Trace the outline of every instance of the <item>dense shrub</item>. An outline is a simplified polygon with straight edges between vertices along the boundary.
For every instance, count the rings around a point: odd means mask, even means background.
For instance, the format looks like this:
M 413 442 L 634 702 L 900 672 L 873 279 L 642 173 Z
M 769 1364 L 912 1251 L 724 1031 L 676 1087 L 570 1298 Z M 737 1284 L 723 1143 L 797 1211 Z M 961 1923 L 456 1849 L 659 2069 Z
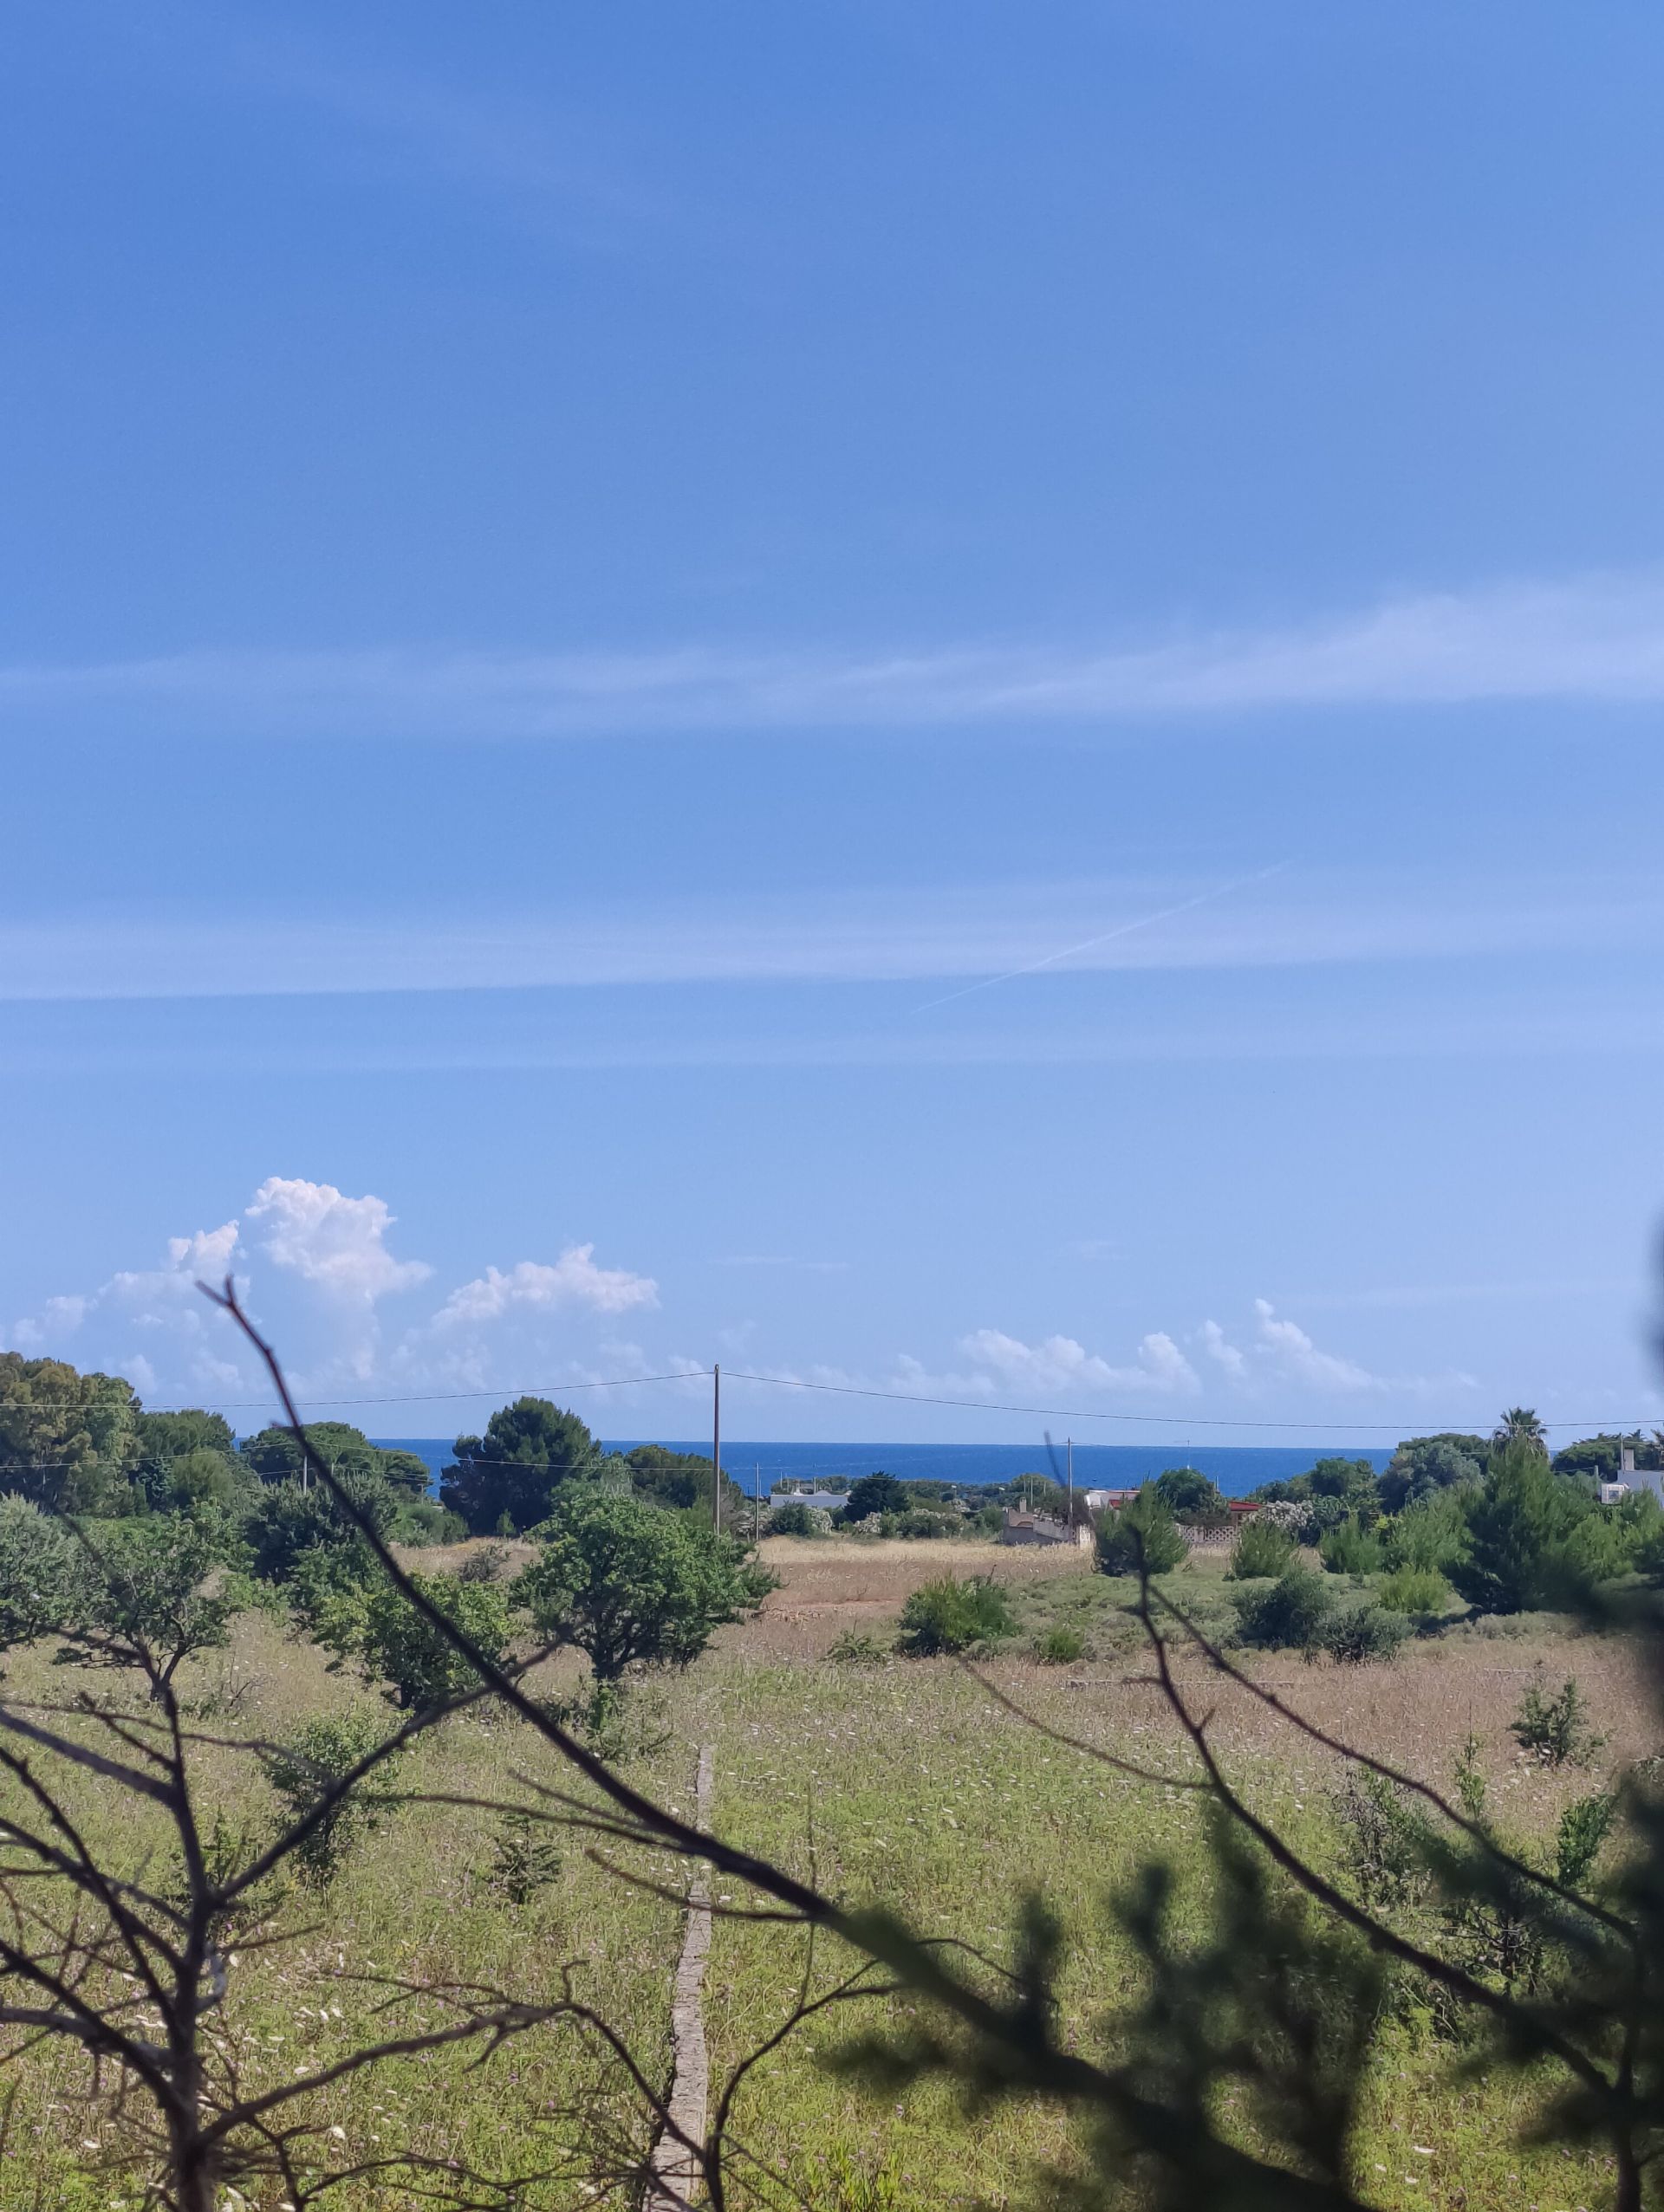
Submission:
M 814 1538 L 828 1534 L 830 1526 L 830 1515 L 799 1502 L 773 1508 L 769 1515 L 767 1534 L 808 1538 Z
M 1292 1500 L 1272 1500 L 1260 1504 L 1252 1519 L 1252 1525 L 1284 1529 L 1297 1543 L 1308 1541 L 1310 1533 L 1311 1508 L 1310 1502 Z
M 470 1533 L 462 1517 L 428 1497 L 400 1502 L 388 1532 L 393 1541 L 417 1549 L 452 1544 L 465 1541 Z
M 887 1648 L 876 1638 L 868 1632 L 847 1628 L 839 1634 L 829 1649 L 828 1658 L 839 1664 L 861 1667 L 880 1665 L 889 1655 Z
M 1377 1602 L 1387 1611 L 1410 1618 L 1429 1618 L 1446 1610 L 1453 1593 L 1443 1576 L 1432 1569 L 1405 1566 L 1394 1569 L 1382 1579 L 1376 1591 Z
M 1330 1573 L 1365 1575 L 1380 1572 L 1384 1563 L 1383 1545 L 1373 1530 L 1363 1529 L 1355 1512 L 1320 1538 L 1317 1549 L 1324 1568 Z
M 1325 1577 L 1298 1561 L 1290 1563 L 1271 1589 L 1236 1593 L 1232 1601 L 1238 1614 L 1238 1633 L 1240 1642 L 1258 1648 L 1304 1650 L 1312 1644 L 1334 1605 L 1333 1589 Z
M 378 1746 L 386 1731 L 374 1715 L 350 1713 L 315 1718 L 266 1756 L 267 1775 L 292 1821 L 304 1818 Z M 298 1845 L 294 1856 L 304 1877 L 322 1886 L 335 1877 L 354 1845 L 381 1822 L 391 1805 L 388 1792 L 403 1755 L 393 1752 L 373 1770 L 374 1779 L 359 1785 L 329 1809 Z
M 1295 1537 L 1284 1521 L 1268 1521 L 1263 1516 L 1273 1508 L 1267 1507 L 1246 1521 L 1237 1537 L 1226 1577 L 1242 1580 L 1279 1577 L 1293 1559 L 1297 1547 Z
M 957 1537 L 964 1532 L 964 1521 L 957 1514 L 935 1511 L 924 1508 L 911 1508 L 903 1513 L 880 1516 L 879 1531 L 883 1536 L 914 1540 L 933 1540 Z
M 1167 1504 L 1154 1485 L 1147 1482 L 1126 1505 L 1101 1517 L 1096 1530 L 1096 1564 L 1099 1572 L 1111 1575 L 1127 1575 L 1146 1571 L 1155 1576 L 1172 1571 L 1187 1560 L 1190 1549 Z
M 1051 1626 L 1036 1639 L 1034 1656 L 1040 1663 L 1047 1664 L 1069 1664 L 1079 1661 L 1085 1654 L 1085 1639 L 1081 1631 L 1074 1627 L 1061 1624 Z
M 1320 1621 L 1304 1649 L 1308 1659 L 1323 1653 L 1343 1665 L 1391 1660 L 1412 1631 L 1402 1615 L 1372 1604 L 1333 1610 Z
M 1609 1739 L 1587 1726 L 1588 1704 L 1576 1679 L 1569 1677 L 1559 1691 L 1547 1696 L 1539 1680 L 1528 1684 L 1511 1729 L 1521 1748 L 1546 1766 L 1557 1768 L 1568 1764 L 1584 1767 Z
M 1467 1543 L 1466 1492 L 1460 1488 L 1424 1493 L 1381 1525 L 1380 1531 L 1388 1569 L 1411 1568 L 1443 1573 L 1466 1552 Z
M 390 1695 L 400 1708 L 419 1709 L 465 1691 L 478 1679 L 476 1672 L 393 1585 L 383 1583 L 372 1592 L 363 1607 L 361 1652 L 367 1673 L 387 1684 Z M 509 1640 L 509 1605 L 506 1593 L 494 1583 L 465 1582 L 453 1575 L 413 1575 L 412 1583 L 491 1661 L 502 1658 Z
M 959 1579 L 946 1575 L 926 1583 L 910 1595 L 902 1609 L 897 1648 L 911 1656 L 959 1652 L 1013 1634 L 1016 1624 L 1004 1593 L 987 1577 Z

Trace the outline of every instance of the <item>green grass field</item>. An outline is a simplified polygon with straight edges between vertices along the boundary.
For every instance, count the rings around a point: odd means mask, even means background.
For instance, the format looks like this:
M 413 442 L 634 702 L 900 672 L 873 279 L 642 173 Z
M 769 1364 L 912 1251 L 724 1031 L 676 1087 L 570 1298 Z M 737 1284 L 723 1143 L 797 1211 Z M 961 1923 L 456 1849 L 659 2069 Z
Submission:
M 632 1776 L 686 1807 L 698 1745 L 715 1747 L 715 1826 L 731 1841 L 771 1855 L 848 1902 L 887 1901 L 923 1928 L 1006 1956 L 1024 1895 L 1041 1893 L 1064 1926 L 1063 2030 L 1082 2049 L 1099 2049 L 1134 1973 L 1105 1902 L 1152 1855 L 1175 1862 L 1196 1926 L 1207 1904 L 1197 1801 L 1179 1788 L 1128 1780 L 1023 1723 L 951 1659 L 845 1665 L 823 1656 L 840 1625 L 882 1626 L 908 1582 L 940 1569 L 940 1546 L 770 1545 L 786 1580 L 765 1613 L 661 1690 L 666 1742 L 633 1763 Z M 667 2067 L 669 1983 L 682 1930 L 678 1908 L 596 1861 L 582 1835 L 563 1834 L 556 1878 L 517 1904 L 493 1881 L 501 1823 L 475 1807 L 416 1803 L 392 1811 L 327 1891 L 293 1886 L 250 1931 L 218 2032 L 246 2080 L 263 2083 L 326 2060 L 370 2024 L 392 1976 L 432 1983 L 491 1983 L 547 2000 L 563 1987 L 600 2008 L 660 2082 Z M 809 2202 L 842 2209 L 1044 2202 L 1037 2171 L 1077 2158 L 1064 2118 L 1030 2103 L 966 2115 L 939 2086 L 874 2098 L 829 2063 L 854 2033 L 907 2024 L 906 2007 L 874 2005 L 814 2020 L 751 2074 L 735 2111 L 744 2154 L 791 2176 Z M 528 2208 L 628 2202 L 605 2182 L 640 2154 L 644 2116 L 619 2066 L 585 2034 L 564 2026 L 517 2038 L 480 2067 L 461 2051 L 392 2066 L 321 2095 L 311 2115 L 334 2155 L 413 2149 L 432 2159 L 550 2176 L 523 2191 Z M 1521 1835 L 1546 1833 L 1576 1781 L 1522 1762 L 1506 1726 L 1534 1667 L 1576 1674 L 1613 1730 L 1603 1766 L 1652 1748 L 1622 1653 L 1540 1620 L 1510 1636 L 1453 1635 L 1413 1649 L 1391 1666 L 1341 1670 L 1266 1657 L 1257 1670 L 1312 1717 L 1440 1781 L 1466 1735 L 1478 1735 L 1505 1819 Z M 1358 2184 L 1382 2206 L 1595 2208 L 1607 2193 L 1600 2162 L 1524 2146 L 1537 2089 L 1515 2079 L 1455 2079 L 1455 2053 L 1427 2033 L 1397 2027 L 1382 2038 L 1358 2161 Z M 1011 1576 L 1024 1638 L 986 1668 L 991 1683 L 1049 1725 L 1177 1775 L 1181 1749 L 1122 1611 L 1130 1593 L 1072 1562 L 1039 1563 L 985 1550 L 979 1563 Z M 137 2206 L 133 2137 L 53 2048 L 13 2055 L 2 2212 Z M 263 1616 L 246 1616 L 230 1654 L 194 1664 L 185 1686 L 213 1727 L 268 1735 L 283 1734 L 311 1713 L 377 1702 Z M 784 2018 L 806 1971 L 820 1988 L 848 1970 L 824 1943 L 810 1963 L 801 1931 L 719 1918 L 705 1988 L 715 2081 Z M 1236 1692 L 1218 1696 L 1217 1735 L 1245 1791 L 1320 1861 L 1336 1852 L 1334 1761 Z M 519 1722 L 459 1717 L 419 1747 L 400 1779 L 407 1792 L 498 1799 L 558 1776 L 549 1748 Z M 107 1781 L 82 1774 L 70 1792 L 88 1833 L 154 1884 L 166 1873 L 159 1826 L 148 1833 Z M 204 1790 L 231 1833 L 256 1833 L 273 1813 L 269 1791 L 230 1753 L 204 1752 Z M 28 1652 L 11 1659 L 11 1694 L 54 1698 L 120 1685 Z M 1023 1656 L 1028 1638 L 1061 1619 L 1082 1627 L 1088 1651 L 1076 1665 L 1044 1667 Z M 350 2185 L 323 2200 L 344 2212 L 425 2202 L 395 2183 Z M 1225 1603 L 1217 1561 L 1200 1561 L 1173 1585 L 1212 1619 Z M 633 1871 L 679 1887 L 685 1872 L 666 1856 L 635 1853 Z M 278 1923 L 309 1930 L 289 1946 L 262 1952 L 253 1939 Z M 735 2202 L 779 2202 L 751 2181 L 741 2160 Z M 246 2201 L 271 2212 L 283 2201 L 276 2187 Z M 426 1998 L 398 2017 L 437 2017 Z

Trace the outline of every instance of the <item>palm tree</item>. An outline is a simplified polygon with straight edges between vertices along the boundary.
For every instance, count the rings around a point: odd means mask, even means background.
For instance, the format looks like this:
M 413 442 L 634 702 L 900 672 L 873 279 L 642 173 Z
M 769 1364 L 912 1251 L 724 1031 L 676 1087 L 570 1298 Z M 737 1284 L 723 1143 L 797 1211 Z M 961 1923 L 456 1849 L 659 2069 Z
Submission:
M 1545 1426 L 1533 1409 L 1517 1406 L 1505 1411 L 1493 1434 L 1492 1443 L 1498 1448 L 1515 1443 L 1524 1444 L 1547 1456 L 1547 1434 Z

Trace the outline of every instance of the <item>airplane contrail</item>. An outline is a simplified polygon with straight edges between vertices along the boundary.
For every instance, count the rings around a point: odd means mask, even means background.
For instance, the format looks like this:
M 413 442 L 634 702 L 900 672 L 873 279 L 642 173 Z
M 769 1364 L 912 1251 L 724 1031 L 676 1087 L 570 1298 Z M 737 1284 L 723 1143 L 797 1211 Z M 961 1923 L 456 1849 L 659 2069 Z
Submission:
M 982 979 L 914 1008 L 915 1012 L 932 1010 L 994 986 L 1040 971 L 1078 954 L 1145 929 L 1206 904 L 1253 883 L 1263 881 L 1281 872 L 1289 863 L 1282 862 L 1229 881 L 1153 913 L 1128 922 L 1105 932 L 1004 973 Z

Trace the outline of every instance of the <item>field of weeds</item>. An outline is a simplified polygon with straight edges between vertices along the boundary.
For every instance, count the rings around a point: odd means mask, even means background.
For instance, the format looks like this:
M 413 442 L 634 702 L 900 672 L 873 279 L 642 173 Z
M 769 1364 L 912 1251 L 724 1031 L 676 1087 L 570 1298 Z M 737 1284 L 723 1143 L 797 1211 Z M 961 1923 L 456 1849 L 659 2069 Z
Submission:
M 634 1755 L 631 1778 L 685 1807 L 699 1745 L 715 1748 L 714 1826 L 733 1843 L 769 1853 L 850 1903 L 890 1903 L 925 1929 L 1006 1958 L 1024 1896 L 1042 1893 L 1064 1928 L 1063 2029 L 1081 2048 L 1100 2048 L 1105 2016 L 1133 1993 L 1134 1971 L 1108 1902 L 1152 1856 L 1176 1866 L 1188 1926 L 1206 1922 L 1205 1849 L 1176 1725 L 1141 1658 L 1127 1586 L 1095 1575 L 1078 1553 L 832 1540 L 770 1541 L 764 1554 L 783 1582 L 761 1614 L 645 1701 L 657 1746 Z M 239 1959 L 219 2032 L 248 2080 L 276 2079 L 339 2051 L 387 1999 L 387 1980 L 484 1982 L 547 1997 L 569 1972 L 662 2084 L 668 2066 L 668 1999 L 682 1917 L 673 1901 L 621 1878 L 569 1832 L 543 1884 L 523 1896 L 504 1883 L 503 1824 L 474 1806 L 411 1802 L 392 1807 L 328 1887 L 276 1898 Z M 1622 1650 L 1535 1618 L 1504 1635 L 1460 1631 L 1411 1645 L 1394 1664 L 1343 1668 L 1264 1656 L 1252 1671 L 1320 1725 L 1442 1783 L 1467 1737 L 1477 1737 L 1500 1820 L 1522 1839 L 1546 1835 L 1567 1797 L 1654 1746 L 1647 1712 Z M 1033 2104 L 967 2116 L 939 2086 L 874 2097 L 838 2069 L 837 2052 L 857 2032 L 911 2024 L 905 2007 L 877 2005 L 815 2020 L 751 2073 L 735 2110 L 743 2156 L 731 2201 L 760 2206 L 747 2158 L 790 2175 L 807 2202 L 840 2212 L 1047 2201 L 1036 2170 L 1078 2162 L 1064 2118 Z M 410 2146 L 432 2158 L 549 2176 L 522 2194 L 525 2210 L 631 2200 L 593 2183 L 586 2155 L 556 2177 L 585 2133 L 608 2136 L 620 2168 L 641 2150 L 644 2119 L 617 2064 L 576 2029 L 536 2030 L 476 2068 L 468 2052 L 444 2053 L 335 2086 L 310 2115 L 335 2146 L 369 2157 Z M 1382 2206 L 1593 2208 L 1607 2193 L 1599 2162 L 1522 2146 L 1537 2090 L 1516 2078 L 1456 2079 L 1453 2048 L 1411 2021 L 1388 2030 L 1371 2087 L 1358 2184 Z M 124 2138 L 55 2052 L 14 2055 L 0 2212 L 113 2212 L 138 2204 Z M 205 1727 L 282 1736 L 310 1715 L 380 1704 L 266 1615 L 241 1618 L 231 1651 L 192 1663 L 184 1685 Z M 1239 1690 L 1212 1683 L 1216 1738 L 1244 1791 L 1323 1865 L 1343 1850 L 1337 1761 Z M 783 2019 L 802 1983 L 827 1985 L 845 1965 L 791 1930 L 718 1917 L 705 1987 L 716 2081 Z M 991 1573 L 1010 1586 L 1024 1634 L 985 1663 L 828 1657 L 850 1628 L 882 1644 L 908 1590 L 941 1572 Z M 556 1781 L 554 1753 L 519 1723 L 488 1716 L 449 1721 L 410 1758 L 400 1788 L 458 1800 L 524 1794 L 525 1779 Z M 1575 1674 L 1610 1739 L 1588 1773 L 1550 1773 L 1520 1755 L 1507 1726 L 1537 1673 L 1550 1685 Z M 110 1785 L 94 1774 L 76 1784 L 76 1813 L 91 1835 L 159 1884 L 168 1871 Z M 257 1834 L 273 1810 L 264 1782 L 208 1748 L 204 1782 L 229 1834 Z M 120 1685 L 28 1652 L 9 1663 L 12 1693 L 53 1700 Z M 1081 1623 L 1089 1649 L 1076 1664 L 1047 1666 L 1030 1657 L 1028 1638 L 1060 1619 Z M 1205 1559 L 1173 1579 L 1175 1597 L 1215 1615 L 1225 1599 L 1218 1562 Z M 342 2212 L 424 2201 L 365 2183 L 329 2195 Z M 1173 1782 L 1129 1781 L 1092 1757 L 1095 1749 L 1133 1756 Z M 677 1890 L 684 1870 L 644 1854 L 634 1869 Z M 280 1922 L 308 1931 L 289 1948 L 257 1948 Z M 277 2212 L 276 2189 L 248 2203 Z

